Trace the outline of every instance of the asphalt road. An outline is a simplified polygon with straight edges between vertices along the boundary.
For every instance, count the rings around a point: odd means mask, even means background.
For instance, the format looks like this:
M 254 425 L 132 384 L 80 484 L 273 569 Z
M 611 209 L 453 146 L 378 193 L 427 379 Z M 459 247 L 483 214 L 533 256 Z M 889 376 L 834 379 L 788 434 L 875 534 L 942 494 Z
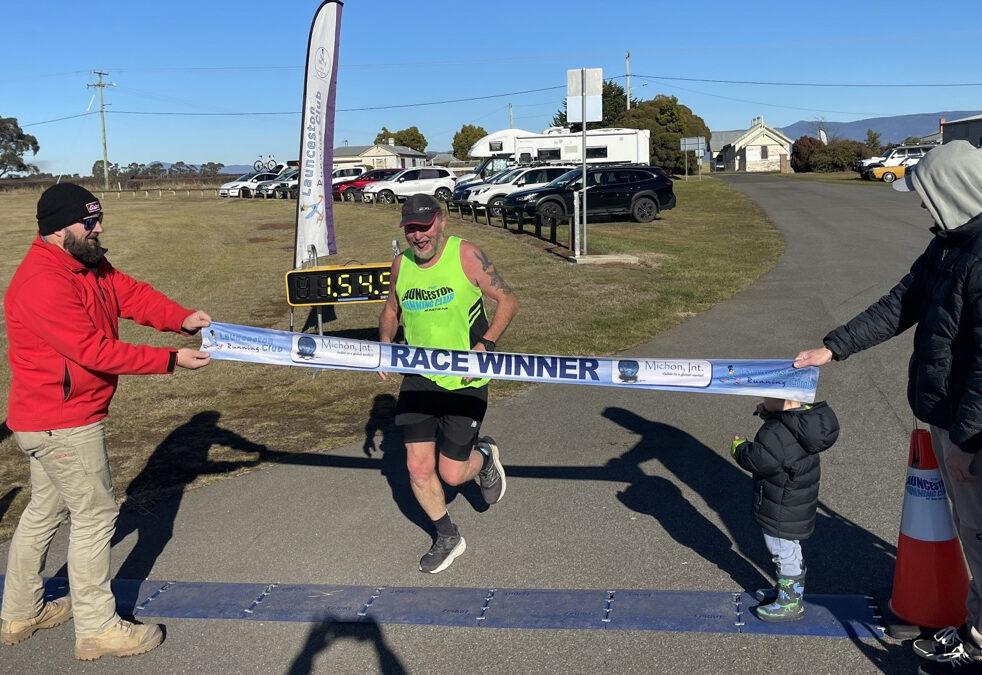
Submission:
M 322 454 L 312 451 L 293 462 L 213 484 L 121 521 L 122 540 L 113 550 L 120 577 L 198 581 L 570 589 L 613 588 L 731 591 L 767 585 L 772 564 L 749 514 L 750 481 L 728 456 L 729 440 L 734 433 L 753 434 L 760 422 L 750 415 L 757 400 L 747 397 L 542 385 L 491 408 L 484 429 L 499 441 L 510 482 L 505 500 L 486 511 L 475 489 L 463 490 L 449 506 L 468 541 L 467 552 L 441 575 L 422 575 L 415 564 L 430 543 L 406 489 L 398 438 L 379 433 L 369 457 L 361 442 Z M 41 633 L 17 647 L 0 647 L 0 662 L 8 672 L 57 672 L 384 673 L 755 673 L 768 670 L 801 673 L 916 673 L 917 658 L 898 640 L 647 631 L 477 629 L 419 625 L 363 625 L 168 618 L 166 643 L 146 656 L 84 664 L 73 661 L 71 624 Z M 739 295 L 628 352 L 651 357 L 790 358 L 890 289 L 928 241 L 929 218 L 913 198 L 876 185 L 835 185 L 769 176 L 722 175 L 764 209 L 785 236 L 786 249 L 775 268 Z M 815 536 L 803 544 L 809 572 L 806 594 L 871 594 L 884 604 L 890 594 L 911 420 L 904 396 L 904 375 L 910 339 L 905 336 L 822 370 L 818 394 L 837 411 L 843 429 L 836 447 L 824 454 L 820 512 Z M 56 574 L 64 560 L 66 537 L 61 532 L 53 549 L 47 574 Z M 753 240 L 731 255 L 754 255 Z M 261 377 L 262 366 L 242 365 Z

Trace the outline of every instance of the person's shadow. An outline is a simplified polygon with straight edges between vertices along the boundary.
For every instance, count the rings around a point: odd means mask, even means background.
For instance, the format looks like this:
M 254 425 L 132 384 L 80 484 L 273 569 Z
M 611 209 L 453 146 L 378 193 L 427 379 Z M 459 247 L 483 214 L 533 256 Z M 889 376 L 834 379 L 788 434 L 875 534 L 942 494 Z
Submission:
M 185 423 L 175 428 L 156 448 L 141 471 L 131 482 L 126 490 L 127 498 L 121 508 L 112 545 L 116 545 L 132 533 L 136 533 L 137 541 L 116 575 L 120 579 L 147 579 L 157 559 L 172 537 L 174 524 L 186 486 L 199 476 L 221 474 L 245 467 L 257 466 L 267 453 L 267 448 L 219 426 L 220 413 L 216 411 L 205 411 L 196 414 Z M 216 444 L 243 452 L 256 453 L 255 458 L 232 461 L 213 461 L 208 458 L 209 449 Z M 63 569 L 57 576 L 63 576 L 67 570 Z
M 4 515 L 10 507 L 16 497 L 22 489 L 21 487 L 17 486 L 10 489 L 0 497 L 0 521 L 2 521 Z
M 764 544 L 760 528 L 751 517 L 750 506 L 752 478 L 749 474 L 688 434 L 673 426 L 648 420 L 629 410 L 612 407 L 603 412 L 604 417 L 639 435 L 639 442 L 625 454 L 610 461 L 607 467 L 616 477 L 630 484 L 617 495 L 621 502 L 633 510 L 654 517 L 671 537 L 717 565 L 745 590 L 772 584 L 749 561 L 756 561 L 762 569 L 770 571 L 773 564 Z M 820 499 L 814 535 L 802 543 L 809 570 L 808 592 L 877 594 L 880 598 L 889 596 L 896 547 L 868 532 L 826 505 Z M 687 485 L 717 514 L 723 526 L 722 530 L 703 516 L 685 499 L 675 482 Z M 677 478 L 676 482 L 643 473 L 639 464 L 654 458 Z
M 374 645 L 379 658 L 377 671 L 386 675 L 403 675 L 408 672 L 386 642 L 377 624 L 373 620 L 362 623 L 341 623 L 334 621 L 332 617 L 327 616 L 319 619 L 309 632 L 302 651 L 297 655 L 287 671 L 287 675 L 306 675 L 315 671 L 314 658 L 321 652 L 329 650 L 332 645 L 340 640 L 371 641 Z M 323 669 L 329 673 L 335 670 L 328 665 Z M 371 670 L 369 664 L 363 664 L 366 672 Z
M 627 485 L 616 497 L 631 510 L 652 516 L 671 538 L 714 564 L 743 589 L 752 589 L 770 584 L 741 551 L 761 549 L 766 555 L 760 535 L 747 514 L 746 501 L 750 486 L 740 469 L 729 465 L 711 450 L 690 435 L 673 426 L 647 420 L 623 408 L 607 408 L 602 415 L 642 437 L 635 446 L 620 456 L 610 460 L 605 467 L 612 479 L 625 481 Z M 701 514 L 672 480 L 646 474 L 640 466 L 650 459 L 658 459 L 665 468 L 699 494 L 722 519 L 725 531 Z

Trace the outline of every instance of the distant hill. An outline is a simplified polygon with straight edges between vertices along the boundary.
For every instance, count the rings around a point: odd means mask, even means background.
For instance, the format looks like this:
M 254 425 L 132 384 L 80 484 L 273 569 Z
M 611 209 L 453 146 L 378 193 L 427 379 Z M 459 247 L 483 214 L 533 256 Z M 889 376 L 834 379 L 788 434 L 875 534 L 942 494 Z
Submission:
M 848 139 L 865 142 L 867 129 L 871 129 L 881 135 L 880 142 L 883 144 L 898 143 L 909 137 L 921 137 L 939 131 L 939 120 L 943 118 L 949 121 L 982 114 L 982 111 L 945 111 L 941 112 L 870 118 L 851 122 L 834 122 L 822 121 L 821 123 L 831 138 Z M 815 136 L 818 122 L 801 120 L 779 130 L 793 141 L 802 136 Z

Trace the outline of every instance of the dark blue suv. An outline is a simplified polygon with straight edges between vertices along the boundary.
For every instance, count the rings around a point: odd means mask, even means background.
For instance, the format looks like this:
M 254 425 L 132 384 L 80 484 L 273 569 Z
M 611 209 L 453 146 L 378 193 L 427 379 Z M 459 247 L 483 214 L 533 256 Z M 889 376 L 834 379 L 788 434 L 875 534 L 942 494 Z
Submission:
M 660 211 L 674 208 L 676 203 L 672 180 L 660 167 L 604 166 L 587 168 L 587 215 L 630 215 L 635 222 L 645 223 L 654 220 Z M 545 186 L 514 192 L 507 196 L 503 204 L 503 211 L 521 222 L 539 216 L 544 224 L 558 223 L 572 214 L 574 197 L 582 188 L 582 169 L 578 168 L 564 174 Z

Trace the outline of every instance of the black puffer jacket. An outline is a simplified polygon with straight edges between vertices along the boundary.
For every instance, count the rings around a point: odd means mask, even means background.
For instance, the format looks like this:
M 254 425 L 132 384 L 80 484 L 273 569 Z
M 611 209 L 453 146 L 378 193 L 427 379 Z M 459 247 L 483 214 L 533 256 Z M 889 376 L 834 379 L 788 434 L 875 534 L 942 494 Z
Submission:
M 869 348 L 901 333 L 916 324 L 908 375 L 908 401 L 917 419 L 948 430 L 952 441 L 966 452 L 978 452 L 982 446 L 982 219 L 981 215 L 955 229 L 932 228 L 935 237 L 912 266 L 909 273 L 886 295 L 847 323 L 831 331 L 823 340 L 836 360 L 843 360 L 853 353 Z
M 734 455 L 738 464 L 754 476 L 752 512 L 754 519 L 765 532 L 780 538 L 798 540 L 808 538 L 814 530 L 821 472 L 819 453 L 831 447 L 838 437 L 839 427 L 837 418 L 826 402 L 820 402 L 813 405 L 768 414 L 754 441 L 746 441 L 736 447 Z

